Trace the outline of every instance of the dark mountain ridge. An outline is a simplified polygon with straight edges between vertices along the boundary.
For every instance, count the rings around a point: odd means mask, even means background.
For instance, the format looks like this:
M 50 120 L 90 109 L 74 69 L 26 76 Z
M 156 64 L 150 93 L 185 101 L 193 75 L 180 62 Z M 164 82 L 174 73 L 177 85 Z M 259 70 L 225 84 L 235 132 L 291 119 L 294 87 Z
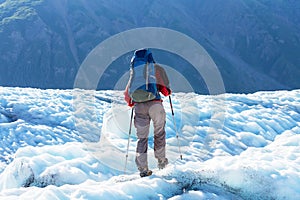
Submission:
M 221 72 L 227 92 L 241 92 L 245 93 L 263 90 L 275 90 L 300 88 L 300 11 L 300 3 L 295 0 L 242 0 L 238 1 L 230 0 L 202 0 L 198 1 L 188 0 L 145 1 L 121 0 L 114 1 L 96 0 L 2 0 L 0 6 L 0 39 L 1 43 L 0 56 L 0 86 L 13 86 L 47 88 L 72 88 L 76 74 L 80 65 L 91 50 L 101 42 L 113 35 L 129 29 L 144 27 L 163 27 L 182 32 L 199 42 L 211 56 Z M 173 67 L 184 74 L 191 83 L 195 91 L 202 93 L 207 93 L 201 79 L 186 62 L 169 53 L 153 50 L 159 62 Z M 112 89 L 115 83 L 128 69 L 130 53 L 116 60 L 109 68 L 98 89 Z

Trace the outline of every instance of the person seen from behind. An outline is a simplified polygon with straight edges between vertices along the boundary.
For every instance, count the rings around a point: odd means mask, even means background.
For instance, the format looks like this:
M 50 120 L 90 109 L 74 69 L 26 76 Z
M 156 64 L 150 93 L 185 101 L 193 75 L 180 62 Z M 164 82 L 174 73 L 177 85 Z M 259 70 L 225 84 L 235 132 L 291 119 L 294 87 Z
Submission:
M 154 155 L 158 162 L 158 168 L 161 169 L 165 168 L 168 163 L 168 159 L 166 157 L 166 133 L 165 131 L 166 115 L 162 102 L 161 93 L 165 96 L 171 95 L 171 91 L 168 77 L 164 69 L 154 61 L 151 51 L 148 49 L 140 49 L 135 51 L 131 61 L 130 73 L 130 77 L 124 93 L 125 99 L 129 107 L 134 107 L 134 125 L 136 129 L 137 138 L 136 155 L 135 161 L 141 177 L 149 176 L 153 173 L 148 167 L 148 160 L 147 156 L 150 122 L 152 119 L 154 130 Z

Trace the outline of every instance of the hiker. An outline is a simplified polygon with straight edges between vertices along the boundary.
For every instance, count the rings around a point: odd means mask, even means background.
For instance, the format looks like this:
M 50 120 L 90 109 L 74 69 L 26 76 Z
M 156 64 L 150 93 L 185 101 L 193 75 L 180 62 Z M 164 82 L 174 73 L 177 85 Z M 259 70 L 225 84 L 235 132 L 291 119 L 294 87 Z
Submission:
M 158 168 L 161 169 L 165 167 L 168 163 L 168 159 L 166 157 L 166 133 L 165 131 L 166 115 L 162 102 L 161 93 L 165 96 L 169 96 L 171 92 L 167 75 L 164 69 L 159 65 L 155 63 L 151 52 L 147 49 L 136 50 L 131 61 L 130 74 L 130 78 L 124 93 L 126 102 L 130 107 L 134 107 L 135 114 L 134 121 L 134 125 L 136 129 L 137 138 L 138 138 L 136 150 L 136 157 L 135 161 L 141 177 L 152 175 L 152 171 L 148 169 L 147 151 L 148 147 L 148 141 L 150 122 L 152 119 L 154 128 L 154 153 L 155 157 L 158 161 Z

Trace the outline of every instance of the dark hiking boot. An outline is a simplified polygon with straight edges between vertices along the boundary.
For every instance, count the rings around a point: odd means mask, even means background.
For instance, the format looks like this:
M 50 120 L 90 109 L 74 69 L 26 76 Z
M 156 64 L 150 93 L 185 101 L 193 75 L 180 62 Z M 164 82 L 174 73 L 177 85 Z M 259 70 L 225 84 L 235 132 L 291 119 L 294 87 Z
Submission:
M 166 158 L 162 159 L 158 159 L 158 168 L 161 169 L 165 168 L 166 167 L 168 163 L 168 159 Z
M 152 171 L 147 168 L 149 167 L 140 167 L 138 168 L 140 172 L 140 176 L 143 177 L 149 176 L 152 175 Z
M 140 172 L 140 176 L 142 177 L 146 177 L 152 175 L 152 171 L 150 170 L 145 170 L 147 171 Z

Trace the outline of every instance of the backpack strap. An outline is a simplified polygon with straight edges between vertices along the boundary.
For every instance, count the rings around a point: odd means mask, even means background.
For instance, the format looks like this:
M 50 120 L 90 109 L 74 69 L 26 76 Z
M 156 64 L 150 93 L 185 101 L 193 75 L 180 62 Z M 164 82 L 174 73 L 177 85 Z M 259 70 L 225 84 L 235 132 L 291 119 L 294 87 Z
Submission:
M 145 65 L 146 77 L 146 90 L 148 90 L 149 84 L 149 65 L 147 61 Z

